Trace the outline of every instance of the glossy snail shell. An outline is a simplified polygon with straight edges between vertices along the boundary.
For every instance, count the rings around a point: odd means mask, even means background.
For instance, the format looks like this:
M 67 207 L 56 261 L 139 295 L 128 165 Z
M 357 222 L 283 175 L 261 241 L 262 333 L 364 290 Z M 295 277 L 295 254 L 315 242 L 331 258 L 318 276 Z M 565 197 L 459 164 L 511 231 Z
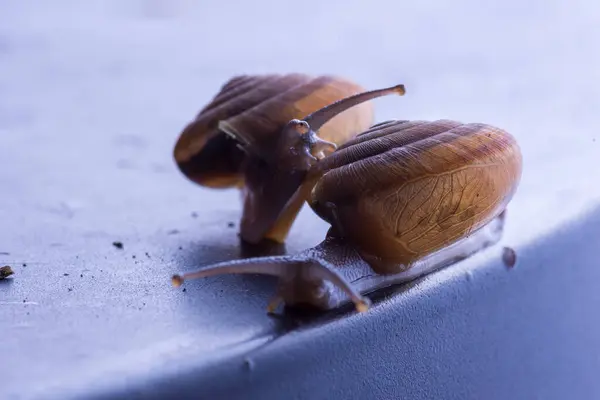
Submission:
M 431 121 L 389 121 L 375 126 L 351 140 L 314 167 L 312 173 L 319 175 L 311 194 L 310 203 L 313 210 L 358 250 L 375 271 L 381 274 L 397 273 L 410 267 L 411 263 L 448 245 L 484 226 L 501 213 L 513 196 L 521 178 L 522 155 L 515 139 L 505 131 L 487 124 L 477 123 L 466 124 L 449 120 Z
M 218 127 L 219 121 L 225 121 L 228 125 L 250 137 L 259 146 L 274 141 L 288 122 L 293 119 L 300 119 L 321 108 L 345 97 L 365 91 L 361 86 L 343 78 L 331 76 L 319 76 L 315 77 L 304 74 L 293 73 L 289 74 L 244 75 L 234 77 L 224 84 L 217 94 L 182 131 L 174 148 L 174 157 L 179 168 L 186 177 L 201 185 L 214 188 L 240 187 L 244 185 L 243 164 L 246 158 L 245 153 L 238 147 L 238 143 L 225 135 Z M 373 105 L 369 102 L 365 102 L 343 112 L 326 123 L 319 131 L 319 136 L 324 140 L 340 145 L 369 127 L 373 122 Z

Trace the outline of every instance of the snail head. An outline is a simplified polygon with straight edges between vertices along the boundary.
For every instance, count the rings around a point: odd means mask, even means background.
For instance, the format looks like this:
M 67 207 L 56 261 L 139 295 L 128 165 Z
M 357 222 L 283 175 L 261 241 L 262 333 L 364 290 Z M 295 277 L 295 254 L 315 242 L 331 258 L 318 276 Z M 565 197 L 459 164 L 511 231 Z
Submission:
M 277 152 L 281 167 L 292 170 L 303 170 L 308 171 L 312 165 L 330 153 L 336 150 L 337 146 L 333 143 L 320 138 L 307 122 L 303 120 L 293 119 L 284 128 L 278 146 Z
M 402 96 L 405 92 L 403 84 L 391 87 L 359 93 L 339 100 L 315 111 L 302 119 L 292 119 L 283 128 L 278 138 L 269 150 L 250 160 L 246 172 L 246 193 L 240 233 L 243 240 L 250 243 L 257 243 L 266 237 L 282 237 L 282 234 L 272 234 L 273 232 L 284 231 L 288 228 L 298 210 L 295 205 L 301 203 L 303 195 L 301 188 L 307 185 L 307 176 L 311 167 L 328 154 L 334 152 L 337 147 L 334 143 L 324 140 L 318 136 L 319 129 L 333 118 L 352 107 L 377 97 L 394 93 Z

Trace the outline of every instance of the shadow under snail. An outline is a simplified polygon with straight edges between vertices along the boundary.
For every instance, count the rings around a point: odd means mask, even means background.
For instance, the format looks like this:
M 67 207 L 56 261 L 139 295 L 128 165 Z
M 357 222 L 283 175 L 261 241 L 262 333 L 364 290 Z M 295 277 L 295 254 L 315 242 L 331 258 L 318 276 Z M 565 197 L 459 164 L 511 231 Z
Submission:
M 316 246 L 294 255 L 250 258 L 217 263 L 195 272 L 172 276 L 173 285 L 179 286 L 185 280 L 224 274 L 247 273 L 272 275 L 279 278 L 277 292 L 267 308 L 272 311 L 282 302 L 288 306 L 307 305 L 325 310 L 334 308 L 351 301 L 359 312 L 367 310 L 371 302 L 364 295 L 380 288 L 411 280 L 457 262 L 498 242 L 501 238 L 506 208 L 516 191 L 521 178 L 522 158 L 520 149 L 514 137 L 504 130 L 482 123 L 463 123 L 451 120 L 423 121 L 392 120 L 375 125 L 339 147 L 335 152 L 311 166 L 306 179 L 310 184 L 302 187 L 308 192 L 309 204 L 316 214 L 331 225 L 324 240 Z
M 267 239 L 281 243 L 285 241 L 291 227 L 306 199 L 299 194 L 308 192 L 297 189 L 304 184 L 307 170 L 318 160 L 369 127 L 373 122 L 373 108 L 368 100 L 388 94 L 404 94 L 404 87 L 400 85 L 390 88 L 367 92 L 357 84 L 339 77 L 327 76 L 313 77 L 303 74 L 271 75 L 245 75 L 234 77 L 223 86 L 220 91 L 183 130 L 174 148 L 174 157 L 179 168 L 190 180 L 209 188 L 227 188 L 236 187 L 242 190 L 243 206 L 239 235 L 244 242 L 255 244 Z

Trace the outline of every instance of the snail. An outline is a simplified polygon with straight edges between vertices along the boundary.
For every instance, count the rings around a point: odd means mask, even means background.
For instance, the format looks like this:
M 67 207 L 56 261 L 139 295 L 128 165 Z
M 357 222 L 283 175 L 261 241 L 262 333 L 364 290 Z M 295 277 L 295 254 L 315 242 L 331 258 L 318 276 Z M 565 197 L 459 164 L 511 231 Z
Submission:
M 390 120 L 376 125 L 340 146 L 337 150 L 311 167 L 306 178 L 310 182 L 309 205 L 318 216 L 331 225 L 324 240 L 316 246 L 293 255 L 259 257 L 221 262 L 196 271 L 171 277 L 173 284 L 177 286 L 190 279 L 233 273 L 250 273 L 271 275 L 279 278 L 277 292 L 267 307 L 270 313 L 281 303 L 290 306 L 306 305 L 327 311 L 352 301 L 358 311 L 365 311 L 371 306 L 367 294 L 380 288 L 412 280 L 466 258 L 498 242 L 502 235 L 506 208 L 517 190 L 521 178 L 522 158 L 520 149 L 514 137 L 502 129 L 483 123 L 463 123 L 451 120 L 423 121 Z
M 174 158 L 180 170 L 187 178 L 203 186 L 213 188 L 238 188 L 242 190 L 243 206 L 240 227 L 240 238 L 253 245 L 266 239 L 281 243 L 285 242 L 290 229 L 306 199 L 296 195 L 310 166 L 371 125 L 373 121 L 373 108 L 368 100 L 391 93 L 404 94 L 404 85 L 367 92 L 357 84 L 341 78 L 329 76 L 312 77 L 304 74 L 270 75 L 243 75 L 234 77 L 225 84 L 213 99 L 182 132 L 174 148 Z

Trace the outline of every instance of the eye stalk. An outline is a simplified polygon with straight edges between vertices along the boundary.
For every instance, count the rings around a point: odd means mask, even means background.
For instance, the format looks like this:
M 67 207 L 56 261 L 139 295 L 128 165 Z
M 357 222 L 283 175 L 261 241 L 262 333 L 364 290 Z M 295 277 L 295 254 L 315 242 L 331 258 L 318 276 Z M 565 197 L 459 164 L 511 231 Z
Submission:
M 258 274 L 274 276 L 279 278 L 279 285 L 278 294 L 272 298 L 267 307 L 270 313 L 282 302 L 303 303 L 322 303 L 323 307 L 327 308 L 332 290 L 327 288 L 327 284 L 333 285 L 348 299 L 353 302 L 358 312 L 365 312 L 371 307 L 371 301 L 360 293 L 341 273 L 319 259 L 300 256 L 289 255 L 274 257 L 270 256 L 245 259 L 232 260 L 214 264 L 182 275 L 177 274 L 172 276 L 171 280 L 173 287 L 180 287 L 184 281 L 228 274 Z

